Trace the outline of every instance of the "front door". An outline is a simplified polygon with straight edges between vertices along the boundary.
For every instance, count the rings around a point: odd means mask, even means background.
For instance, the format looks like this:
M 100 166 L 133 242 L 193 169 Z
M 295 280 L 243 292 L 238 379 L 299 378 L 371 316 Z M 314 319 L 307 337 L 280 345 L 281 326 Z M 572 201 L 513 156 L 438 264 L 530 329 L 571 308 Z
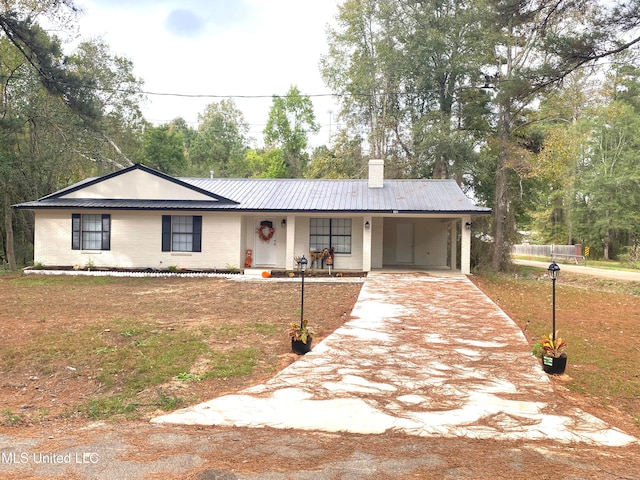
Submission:
M 412 265 L 414 262 L 414 223 L 400 223 L 397 225 L 396 252 L 396 264 L 405 264 Z
M 273 218 L 257 218 L 255 226 L 254 266 L 271 267 L 276 266 L 277 262 L 276 225 Z

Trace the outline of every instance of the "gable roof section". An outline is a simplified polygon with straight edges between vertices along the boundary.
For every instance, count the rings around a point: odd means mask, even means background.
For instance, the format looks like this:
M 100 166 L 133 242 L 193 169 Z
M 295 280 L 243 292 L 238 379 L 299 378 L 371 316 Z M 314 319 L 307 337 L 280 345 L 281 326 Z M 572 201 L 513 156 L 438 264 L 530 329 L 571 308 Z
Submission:
M 266 179 L 186 178 L 175 178 L 140 165 L 98 178 L 88 179 L 35 201 L 16 205 L 17 208 L 36 209 L 44 208 L 87 209 L 170 210 L 225 210 L 253 212 L 267 211 L 271 212 L 396 213 L 431 214 L 491 214 L 491 209 L 477 206 L 468 198 L 454 180 L 384 180 L 384 188 L 369 188 L 367 180 Z M 170 198 L 164 193 L 153 198 L 136 197 L 132 188 L 126 188 L 127 182 L 108 182 L 117 179 L 118 175 L 130 174 L 137 170 L 158 178 L 162 185 L 174 193 Z M 121 187 L 121 191 L 113 191 L 117 187 Z
M 128 168 L 99 177 L 89 178 L 32 202 L 16 205 L 19 208 L 104 208 L 127 209 L 181 209 L 192 204 L 200 208 L 209 208 L 214 205 L 227 204 L 236 205 L 233 201 L 209 191 L 201 189 L 193 185 L 140 164 L 136 164 Z

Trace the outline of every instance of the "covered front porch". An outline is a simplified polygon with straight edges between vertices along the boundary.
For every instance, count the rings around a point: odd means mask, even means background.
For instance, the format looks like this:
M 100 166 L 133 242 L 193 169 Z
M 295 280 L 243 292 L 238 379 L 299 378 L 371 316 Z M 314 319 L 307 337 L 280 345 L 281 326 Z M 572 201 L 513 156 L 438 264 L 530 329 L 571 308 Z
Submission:
M 324 244 L 328 248 L 334 247 L 333 268 L 338 271 L 368 271 L 386 269 L 406 269 L 452 271 L 464 274 L 470 273 L 470 253 L 471 235 L 469 226 L 471 221 L 471 215 L 448 216 L 399 214 L 352 216 L 343 214 L 331 215 L 302 215 L 290 213 L 286 215 L 273 214 L 269 215 L 245 217 L 243 223 L 245 244 L 243 254 L 245 268 L 281 269 L 292 270 L 296 268 L 295 259 L 303 255 L 310 261 Z M 334 220 L 341 230 L 335 234 L 329 230 L 326 236 L 318 234 L 315 227 L 319 219 Z M 325 262 L 316 262 L 315 268 L 328 267 Z M 335 223 L 324 221 L 325 226 Z

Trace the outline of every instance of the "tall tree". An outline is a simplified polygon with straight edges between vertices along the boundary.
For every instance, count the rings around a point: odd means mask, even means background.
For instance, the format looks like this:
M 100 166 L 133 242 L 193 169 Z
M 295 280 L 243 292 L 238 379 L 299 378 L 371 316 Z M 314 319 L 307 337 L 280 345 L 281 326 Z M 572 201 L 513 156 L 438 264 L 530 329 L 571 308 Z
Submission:
M 157 126 L 149 126 L 145 129 L 143 137 L 143 144 L 145 159 L 145 163 L 151 167 L 170 175 L 183 175 L 187 168 L 187 162 L 185 157 L 184 140 L 182 133 L 169 124 Z
M 61 45 L 58 38 L 48 35 L 33 18 L 29 13 L 10 9 L 5 5 L 0 13 L 0 29 L 30 66 L 44 88 L 51 94 L 61 99 L 69 108 L 86 121 L 91 121 L 100 116 L 102 112 L 98 108 L 95 101 L 95 83 L 91 77 L 83 76 L 69 68 L 62 53 Z M 75 12 L 72 2 L 51 2 L 50 6 L 54 12 L 59 10 L 61 5 L 67 5 Z M 50 13 L 50 11 L 44 10 L 39 13 Z
M 302 95 L 297 86 L 291 86 L 284 97 L 278 96 L 273 97 L 272 104 L 264 131 L 264 140 L 267 147 L 281 150 L 284 161 L 289 171 L 289 175 L 293 177 L 302 177 L 307 167 L 309 157 L 306 151 L 308 144 L 308 138 L 311 133 L 317 133 L 320 127 L 316 120 L 311 99 L 307 96 Z
M 105 45 L 99 42 L 82 44 L 70 57 L 63 55 L 59 38 L 48 35 L 34 20 L 45 16 L 48 22 L 60 22 L 62 29 L 68 28 L 76 11 L 72 0 L 56 0 L 37 2 L 19 0 L 0 3 L 0 187 L 4 220 L 0 228 L 4 241 L 3 247 L 12 268 L 32 257 L 29 251 L 32 234 L 32 219 L 27 211 L 14 212 L 10 205 L 24 200 L 36 198 L 93 173 L 121 166 L 123 161 L 130 162 L 128 152 L 139 152 L 139 144 L 131 127 L 142 122 L 138 107 L 140 83 L 131 76 L 132 63 L 109 54 Z M 12 238 L 19 242 L 16 249 Z M 121 148 L 116 142 L 127 145 Z
M 623 100 L 614 100 L 607 104 L 594 108 L 590 116 L 582 121 L 586 139 L 583 144 L 579 163 L 575 198 L 578 221 L 576 227 L 577 233 L 592 246 L 601 246 L 602 254 L 606 260 L 614 258 L 617 253 L 617 247 L 628 239 L 638 239 L 640 235 L 640 173 L 637 160 L 637 153 L 640 149 L 640 113 L 635 110 L 635 97 L 630 104 Z
M 311 162 L 306 174 L 306 178 L 322 178 L 333 179 L 362 178 L 365 173 L 365 162 L 362 153 L 362 139 L 358 137 L 352 138 L 345 129 L 341 129 L 334 137 L 333 145 L 330 149 L 324 146 L 318 148 L 312 153 Z
M 248 150 L 245 161 L 248 171 L 247 177 L 256 178 L 289 178 L 289 170 L 286 165 L 284 160 L 282 151 L 279 149 L 262 149 L 260 150 Z
M 188 155 L 192 143 L 197 134 L 197 130 L 196 130 L 189 125 L 185 119 L 181 117 L 178 117 L 173 119 L 170 123 L 173 129 L 182 134 L 184 142 L 184 146 L 185 154 Z
M 573 244 L 576 240 L 574 226 L 576 185 L 578 173 L 578 163 L 583 145 L 587 137 L 585 129 L 581 121 L 589 105 L 599 97 L 598 86 L 591 77 L 582 70 L 568 76 L 563 83 L 562 88 L 543 97 L 538 110 L 531 115 L 531 129 L 537 131 L 543 138 L 543 145 L 532 166 L 532 195 L 526 199 L 526 217 L 518 220 L 518 228 L 532 232 L 532 241 L 550 244 Z
M 142 160 L 141 136 L 146 123 L 141 112 L 140 105 L 144 98 L 142 91 L 143 82 L 133 75 L 133 63 L 128 59 L 111 53 L 108 46 L 101 40 L 81 42 L 76 50 L 64 60 L 68 69 L 81 77 L 91 78 L 94 90 L 93 97 L 95 106 L 101 113 L 99 118 L 91 123 L 89 128 L 85 128 L 83 134 L 78 136 L 79 142 L 76 153 L 96 163 L 97 171 L 109 171 L 126 167 Z
M 217 177 L 241 177 L 247 175 L 244 161 L 248 147 L 248 134 L 249 128 L 242 113 L 231 99 L 227 99 L 212 103 L 207 106 L 204 113 L 198 115 L 199 125 L 197 134 L 191 141 L 189 151 L 189 159 L 193 175 L 208 175 L 211 170 Z
M 518 165 L 518 129 L 527 122 L 527 108 L 535 103 L 543 93 L 557 87 L 563 79 L 579 68 L 630 47 L 640 41 L 640 37 L 626 41 L 620 40 L 628 33 L 618 25 L 613 26 L 607 23 L 613 16 L 638 21 L 622 10 L 606 10 L 606 1 L 602 3 L 584 0 L 532 0 L 526 1 L 506 0 L 488 0 L 492 14 L 487 16 L 487 38 L 495 47 L 494 63 L 488 65 L 496 92 L 494 101 L 496 108 L 496 158 L 493 208 L 494 212 L 493 234 L 494 244 L 491 266 L 498 271 L 508 263 L 509 246 L 515 234 L 514 201 L 517 197 L 517 178 L 513 165 Z M 627 5 L 637 9 L 639 3 L 635 0 L 630 0 Z
M 465 156 L 473 153 L 479 139 L 478 131 L 487 127 L 480 119 L 488 98 L 477 87 L 481 66 L 489 51 L 478 42 L 483 32 L 479 3 L 466 0 L 428 0 L 421 2 L 405 0 L 347 0 L 340 7 L 337 27 L 329 32 L 330 53 L 321 60 L 321 68 L 325 82 L 340 96 L 341 116 L 354 132 L 365 132 L 369 155 L 386 159 L 389 170 L 397 175 L 445 178 L 455 176 L 461 180 L 469 159 Z
M 395 73 L 397 69 L 390 68 L 394 63 L 393 58 L 400 59 L 401 55 L 394 55 L 394 46 L 383 34 L 381 11 L 388 12 L 389 1 L 383 0 L 346 0 L 339 8 L 337 19 L 337 28 L 329 31 L 329 54 L 321 60 L 321 69 L 325 83 L 336 93 L 340 95 L 341 107 L 340 115 L 353 130 L 366 128 L 366 137 L 371 155 L 376 158 L 384 158 L 389 154 L 390 146 L 388 139 L 390 132 L 388 128 L 390 108 L 397 85 Z

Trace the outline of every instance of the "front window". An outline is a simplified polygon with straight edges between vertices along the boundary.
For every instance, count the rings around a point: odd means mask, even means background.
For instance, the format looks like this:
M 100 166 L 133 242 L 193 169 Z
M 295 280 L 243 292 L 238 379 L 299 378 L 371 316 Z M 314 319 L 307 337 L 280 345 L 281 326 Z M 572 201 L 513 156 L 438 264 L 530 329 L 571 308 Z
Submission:
M 72 249 L 77 250 L 110 250 L 110 214 L 72 214 Z
M 202 216 L 172 215 L 162 215 L 162 251 L 187 252 L 201 252 Z
M 320 252 L 324 250 L 333 248 L 335 253 L 347 254 L 351 254 L 351 237 L 352 223 L 351 219 L 312 218 L 310 221 L 310 250 Z
M 193 216 L 172 216 L 172 251 L 188 252 L 193 251 Z

